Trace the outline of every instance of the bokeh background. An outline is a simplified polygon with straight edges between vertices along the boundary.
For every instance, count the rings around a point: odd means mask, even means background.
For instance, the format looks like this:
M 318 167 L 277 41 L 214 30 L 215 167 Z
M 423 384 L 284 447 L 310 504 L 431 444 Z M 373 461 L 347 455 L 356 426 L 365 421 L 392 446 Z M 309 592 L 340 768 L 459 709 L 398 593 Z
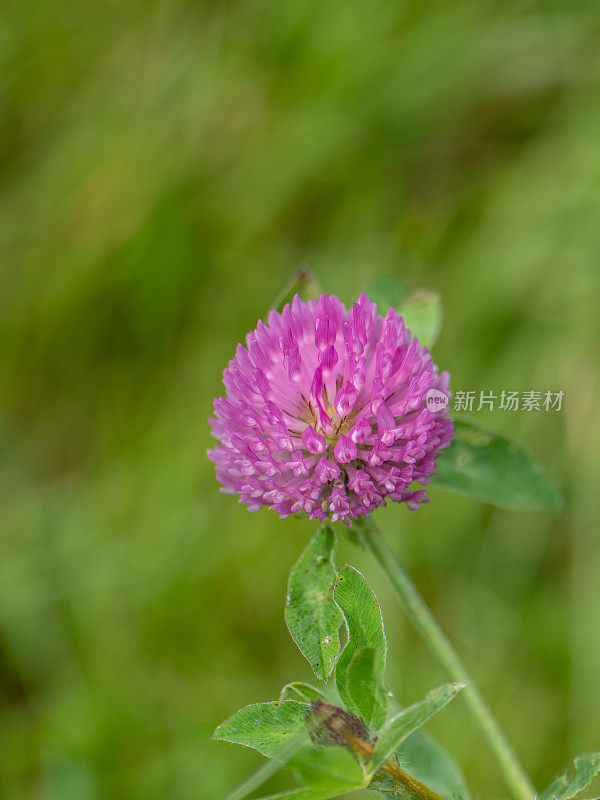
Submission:
M 209 740 L 215 725 L 241 705 L 276 697 L 282 683 L 311 676 L 285 629 L 282 612 L 288 570 L 315 528 L 314 523 L 249 513 L 219 490 L 205 452 L 210 443 L 206 421 L 227 359 L 300 264 L 309 264 L 324 288 L 351 302 L 369 279 L 386 273 L 442 292 L 445 315 L 435 360 L 452 372 L 454 390 L 564 390 L 562 412 L 478 412 L 477 418 L 525 443 L 564 490 L 564 514 L 506 512 L 434 489 L 431 504 L 414 513 L 395 506 L 380 514 L 386 533 L 458 647 L 541 790 L 579 752 L 600 749 L 599 327 L 600 271 L 600 9 L 596 0 L 435 1 L 189 0 L 4 0 L 0 14 L 0 300 L 1 350 L 0 795 L 11 800 L 214 800 L 261 761 L 255 752 Z M 363 568 L 382 602 L 391 648 L 390 684 L 407 704 L 444 678 L 406 622 L 372 560 L 342 541 L 339 557 Z M 501 777 L 458 700 L 430 726 L 460 762 L 478 797 L 507 797 Z M 290 780 L 279 775 L 265 788 L 280 791 Z

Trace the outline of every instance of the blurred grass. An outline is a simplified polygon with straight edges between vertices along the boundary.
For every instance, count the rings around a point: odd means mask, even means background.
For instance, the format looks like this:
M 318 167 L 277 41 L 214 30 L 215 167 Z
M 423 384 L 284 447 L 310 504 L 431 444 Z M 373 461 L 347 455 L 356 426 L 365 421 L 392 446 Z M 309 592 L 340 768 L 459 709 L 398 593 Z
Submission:
M 563 517 L 504 512 L 436 490 L 431 505 L 415 514 L 393 507 L 381 514 L 387 533 L 458 646 L 541 789 L 576 753 L 598 749 L 600 649 L 597 618 L 600 597 L 598 372 L 600 279 L 600 11 L 596 2 L 391 2 L 187 2 L 4 0 L 0 25 L 0 324 L 2 328 L 0 446 L 2 553 L 0 564 L 0 795 L 14 800 L 214 799 L 260 760 L 256 753 L 210 742 L 212 728 L 241 704 L 275 697 L 283 682 L 310 677 L 285 628 L 281 613 L 288 570 L 315 525 L 248 513 L 219 492 L 205 451 L 210 442 L 206 422 L 225 361 L 300 263 L 310 264 L 324 287 L 350 302 L 369 278 L 386 272 L 442 291 L 446 320 L 435 358 L 452 372 L 454 389 L 565 390 L 562 413 L 481 413 L 480 418 L 524 441 L 560 483 L 568 499 Z M 343 545 L 342 556 L 363 568 L 379 593 L 391 641 L 392 682 L 405 702 L 414 700 L 443 678 L 403 619 L 371 560 Z M 458 703 L 431 726 L 460 761 L 477 795 L 505 797 L 500 777 Z M 278 777 L 268 785 L 274 792 L 287 784 Z

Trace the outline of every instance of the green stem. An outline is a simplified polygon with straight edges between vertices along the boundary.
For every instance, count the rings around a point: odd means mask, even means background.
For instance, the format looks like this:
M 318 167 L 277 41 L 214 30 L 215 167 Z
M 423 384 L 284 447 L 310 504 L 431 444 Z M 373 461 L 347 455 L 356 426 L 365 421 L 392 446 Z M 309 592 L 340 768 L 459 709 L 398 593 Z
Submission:
M 535 788 L 520 763 L 512 747 L 507 740 L 456 651 L 438 624 L 415 585 L 397 559 L 378 526 L 372 519 L 360 525 L 365 540 L 381 567 L 389 578 L 398 598 L 403 605 L 411 622 L 422 637 L 449 677 L 454 681 L 467 683 L 466 687 L 461 694 L 465 699 L 476 724 L 502 769 L 508 786 L 516 800 L 532 800 L 536 794 Z
M 224 800 L 243 800 L 258 788 L 281 769 L 288 761 L 298 753 L 304 743 L 304 739 L 300 736 L 291 742 L 281 751 L 262 764 L 252 773 L 248 776 L 237 786 L 227 794 Z

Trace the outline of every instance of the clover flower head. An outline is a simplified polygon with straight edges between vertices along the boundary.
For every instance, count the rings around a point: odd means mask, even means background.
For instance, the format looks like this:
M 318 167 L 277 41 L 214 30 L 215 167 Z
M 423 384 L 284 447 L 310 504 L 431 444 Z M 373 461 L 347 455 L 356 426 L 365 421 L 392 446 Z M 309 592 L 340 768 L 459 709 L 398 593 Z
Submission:
M 322 294 L 318 300 L 303 301 L 297 296 L 278 313 L 274 311 L 246 337 L 246 348 L 240 343 L 223 376 L 226 395 L 214 399 L 215 418 L 209 421 L 218 444 L 209 452 L 224 492 L 238 495 L 251 512 L 266 507 L 277 511 L 282 518 L 301 512 L 320 519 L 342 520 L 347 524 L 391 500 L 406 503 L 412 510 L 428 500 L 423 489 L 435 469 L 437 454 L 449 445 L 453 435 L 452 421 L 446 416 L 447 403 L 430 410 L 425 398 L 431 389 L 449 397 L 449 373 L 439 374 L 428 350 L 412 337 L 402 318 L 391 307 L 383 317 L 364 293 L 349 311 L 335 295 Z

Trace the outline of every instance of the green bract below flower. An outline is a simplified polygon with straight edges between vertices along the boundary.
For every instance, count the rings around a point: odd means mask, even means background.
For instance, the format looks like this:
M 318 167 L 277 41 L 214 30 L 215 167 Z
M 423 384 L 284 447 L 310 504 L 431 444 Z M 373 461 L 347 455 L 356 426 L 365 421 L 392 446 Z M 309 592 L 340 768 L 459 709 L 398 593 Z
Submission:
M 453 427 L 446 400 L 431 409 L 425 400 L 433 394 L 439 400 L 449 399 L 449 373 L 439 374 L 427 348 L 412 337 L 401 316 L 391 307 L 383 317 L 364 293 L 349 311 L 337 297 L 324 294 L 317 300 L 304 302 L 297 296 L 278 313 L 274 311 L 247 336 L 246 347 L 240 344 L 224 373 L 225 395 L 214 400 L 215 418 L 210 420 L 217 445 L 209 453 L 225 493 L 237 494 L 252 512 L 268 506 L 283 517 L 300 512 L 319 519 L 343 520 L 347 524 L 391 500 L 406 503 L 413 510 L 428 499 L 423 488 L 435 471 L 437 454 L 451 443 Z

